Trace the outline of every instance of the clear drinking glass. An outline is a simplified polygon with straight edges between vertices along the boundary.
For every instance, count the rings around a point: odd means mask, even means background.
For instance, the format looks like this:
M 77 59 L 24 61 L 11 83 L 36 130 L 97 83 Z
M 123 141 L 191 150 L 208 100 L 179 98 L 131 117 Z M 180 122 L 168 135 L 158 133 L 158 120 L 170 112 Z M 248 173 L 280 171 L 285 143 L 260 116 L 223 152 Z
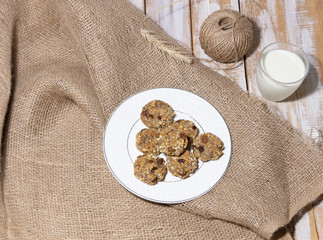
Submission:
M 292 44 L 284 42 L 276 42 L 278 43 L 273 43 L 265 47 L 262 51 L 259 58 L 257 66 L 257 84 L 262 96 L 271 101 L 280 101 L 290 96 L 301 84 L 308 74 L 309 68 L 309 62 L 305 53 L 298 47 Z

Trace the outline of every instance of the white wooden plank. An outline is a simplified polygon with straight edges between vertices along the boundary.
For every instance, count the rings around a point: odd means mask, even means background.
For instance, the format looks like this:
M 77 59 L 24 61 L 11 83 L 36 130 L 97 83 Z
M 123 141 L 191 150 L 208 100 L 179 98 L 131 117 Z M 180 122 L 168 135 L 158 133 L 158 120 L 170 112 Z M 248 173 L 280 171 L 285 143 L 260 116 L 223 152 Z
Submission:
M 300 240 L 311 240 L 311 235 L 309 230 L 310 228 L 309 218 L 308 214 L 306 214 L 296 223 L 295 227 L 296 231 L 295 232 L 295 239 Z
M 322 62 L 323 56 L 318 55 L 322 50 L 321 38 L 323 34 L 318 35 L 318 33 L 322 32 L 322 26 L 320 27 L 320 16 L 315 15 L 316 4 L 312 1 L 301 0 L 294 3 L 290 0 L 285 0 L 288 5 L 294 8 L 295 14 L 287 13 L 287 17 L 288 29 L 290 29 L 290 41 L 301 47 L 307 55 L 309 59 L 311 67 L 309 74 L 305 81 L 297 91 L 299 112 L 302 130 L 306 136 L 310 136 L 319 140 L 319 130 L 323 131 L 323 88 L 320 79 L 322 79 L 322 71 L 320 62 Z
M 146 14 L 154 21 L 168 34 L 173 38 L 183 43 L 187 48 L 191 49 L 191 34 L 190 11 L 190 6 L 188 0 L 184 0 L 179 2 L 171 0 L 164 0 L 162 1 L 158 0 L 147 0 L 146 5 Z M 168 7 L 164 7 L 168 5 Z
M 139 9 L 144 12 L 145 12 L 145 0 L 129 0 L 129 2 L 130 2 Z
M 314 213 L 315 217 L 317 230 L 318 234 L 320 240 L 323 240 L 323 205 L 322 203 L 314 207 Z

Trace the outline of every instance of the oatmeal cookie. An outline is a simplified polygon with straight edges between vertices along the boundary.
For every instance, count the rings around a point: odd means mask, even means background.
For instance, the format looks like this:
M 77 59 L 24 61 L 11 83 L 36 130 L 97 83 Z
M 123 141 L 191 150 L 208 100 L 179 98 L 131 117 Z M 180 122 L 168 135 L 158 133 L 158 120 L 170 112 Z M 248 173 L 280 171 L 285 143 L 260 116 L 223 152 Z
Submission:
M 181 119 L 176 121 L 171 125 L 174 127 L 178 130 L 182 132 L 187 135 L 191 143 L 192 141 L 193 143 L 193 138 L 194 140 L 197 136 L 199 132 L 198 128 L 197 128 L 193 122 L 188 120 Z
M 195 172 L 195 171 L 198 167 L 198 159 L 189 151 L 185 151 L 183 154 L 177 157 L 175 156 L 168 156 L 167 159 L 166 166 L 169 172 L 171 172 L 174 176 L 179 177 L 184 179 L 185 178 L 189 177 L 189 174 Z
M 147 127 L 152 128 L 159 128 L 167 126 L 171 124 L 175 115 L 174 111 L 170 105 L 162 101 L 158 100 L 153 100 L 145 105 L 142 110 L 140 117 L 142 121 Z
M 148 153 L 157 155 L 160 154 L 159 142 L 161 137 L 161 135 L 157 130 L 153 129 L 142 129 L 136 136 L 136 146 L 138 150 L 144 153 Z
M 141 155 L 139 156 L 138 156 L 134 164 L 134 175 L 141 181 L 150 185 L 154 185 L 163 180 L 166 174 L 167 170 L 165 165 L 164 164 L 164 159 L 157 156 L 147 155 Z
M 160 151 L 165 154 L 169 156 L 179 156 L 186 148 L 188 144 L 188 138 L 185 134 L 181 132 L 176 129 L 171 128 L 167 128 L 162 130 L 161 130 Z
M 216 160 L 220 158 L 222 156 L 224 148 L 224 145 L 220 138 L 219 138 L 215 135 L 211 133 L 204 133 L 200 135 L 194 140 L 194 141 L 192 145 L 193 152 L 196 157 L 205 162 L 211 160 Z

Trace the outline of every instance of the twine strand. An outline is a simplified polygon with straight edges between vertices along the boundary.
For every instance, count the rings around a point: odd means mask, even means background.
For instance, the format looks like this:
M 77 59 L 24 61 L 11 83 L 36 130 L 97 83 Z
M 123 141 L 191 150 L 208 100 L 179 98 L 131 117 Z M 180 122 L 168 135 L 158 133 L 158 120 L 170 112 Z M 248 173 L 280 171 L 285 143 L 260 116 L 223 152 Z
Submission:
M 177 3 L 183 1 L 181 0 L 177 0 L 158 9 L 147 15 L 141 23 L 140 25 L 140 29 L 141 35 L 157 49 L 159 50 L 163 53 L 173 58 L 185 63 L 191 64 L 193 61 L 194 57 L 189 52 L 191 51 L 185 52 L 181 49 L 180 48 L 158 38 L 158 36 L 153 32 L 147 30 L 142 27 L 144 23 L 151 15 L 156 13 L 164 9 Z
M 234 48 L 236 53 L 235 56 L 236 54 L 235 64 L 239 59 L 238 47 L 235 39 L 235 28 L 237 21 L 243 17 L 245 16 L 242 15 L 240 16 L 236 19 L 235 20 L 234 25 L 233 23 L 232 33 L 232 37 L 234 45 Z
M 141 35 L 156 48 L 160 50 L 163 54 L 166 54 L 170 56 L 175 59 L 179 60 L 182 62 L 190 64 L 193 62 L 193 56 L 188 53 L 190 52 L 185 52 L 178 48 L 174 46 L 171 46 L 168 42 L 160 40 L 155 34 L 144 29 L 141 29 Z
M 247 18 L 236 11 L 227 9 L 214 12 L 206 18 L 201 27 L 200 32 L 199 40 L 200 40 L 201 47 L 207 55 L 217 62 L 226 63 L 235 63 L 243 57 L 249 50 L 252 44 L 253 38 L 253 31 L 251 22 Z

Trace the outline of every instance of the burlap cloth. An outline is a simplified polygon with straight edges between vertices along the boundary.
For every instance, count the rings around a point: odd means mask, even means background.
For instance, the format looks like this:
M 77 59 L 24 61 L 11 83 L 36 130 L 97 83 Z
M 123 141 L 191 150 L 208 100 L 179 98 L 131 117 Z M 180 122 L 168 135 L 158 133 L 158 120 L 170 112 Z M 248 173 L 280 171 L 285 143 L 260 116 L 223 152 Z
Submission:
M 236 84 L 205 67 L 196 60 L 191 65 L 182 63 L 163 54 L 143 38 L 139 31 L 144 15 L 125 0 L 85 1 L 9 1 L 1 1 L 0 16 L 0 96 L 2 136 L 1 151 L 0 236 L 4 239 L 255 239 L 270 238 L 277 229 L 286 225 L 295 214 L 308 203 L 316 199 L 323 191 L 323 154 L 315 145 L 308 143 L 276 115 L 271 113 L 265 105 L 248 97 Z M 232 134 L 233 154 L 229 170 L 219 184 L 208 194 L 196 200 L 173 206 L 152 203 L 136 197 L 123 188 L 110 173 L 103 156 L 102 143 L 105 124 L 112 111 L 125 99 L 135 93 L 154 87 L 172 87 L 187 90 L 203 97 L 221 112 L 227 123 Z M 155 32 L 164 40 L 175 43 L 150 21 L 145 21 L 144 28 Z

